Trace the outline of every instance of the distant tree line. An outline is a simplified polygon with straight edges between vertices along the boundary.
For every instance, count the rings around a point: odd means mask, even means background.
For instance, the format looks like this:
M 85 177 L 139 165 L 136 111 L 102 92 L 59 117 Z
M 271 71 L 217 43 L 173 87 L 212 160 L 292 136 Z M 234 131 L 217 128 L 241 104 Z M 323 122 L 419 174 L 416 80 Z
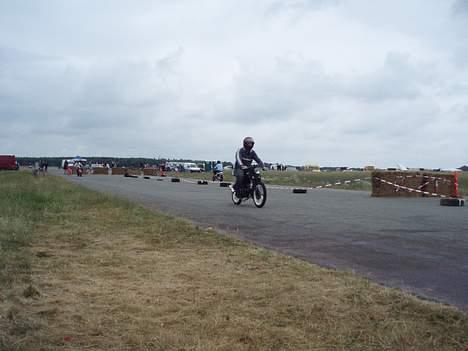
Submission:
M 120 167 L 140 167 L 143 165 L 151 167 L 154 166 L 158 166 L 167 162 L 192 162 L 198 164 L 203 164 L 208 161 L 202 160 L 179 159 L 151 158 L 129 158 L 107 157 L 82 157 L 86 159 L 88 164 L 105 164 L 114 165 Z M 47 162 L 49 167 L 60 167 L 62 164 L 62 160 L 67 159 L 72 159 L 75 157 L 17 157 L 17 160 L 21 166 L 26 166 L 33 165 L 36 161 L 40 163 L 43 162 Z M 224 163 L 225 164 L 231 164 L 230 162 Z

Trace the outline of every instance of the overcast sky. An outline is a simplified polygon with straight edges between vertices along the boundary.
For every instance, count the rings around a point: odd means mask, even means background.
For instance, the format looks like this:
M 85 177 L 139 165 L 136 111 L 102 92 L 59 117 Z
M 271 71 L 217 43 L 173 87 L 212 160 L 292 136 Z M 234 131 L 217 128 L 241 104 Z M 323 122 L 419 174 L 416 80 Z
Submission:
M 457 167 L 468 163 L 468 0 L 198 0 L 127 0 L 66 0 L 0 0 L 0 154 L 15 154 L 19 156 L 133 156 L 232 160 L 244 136 L 254 136 L 258 155 L 265 161 L 302 164 L 391 167 L 399 163 L 411 167 Z

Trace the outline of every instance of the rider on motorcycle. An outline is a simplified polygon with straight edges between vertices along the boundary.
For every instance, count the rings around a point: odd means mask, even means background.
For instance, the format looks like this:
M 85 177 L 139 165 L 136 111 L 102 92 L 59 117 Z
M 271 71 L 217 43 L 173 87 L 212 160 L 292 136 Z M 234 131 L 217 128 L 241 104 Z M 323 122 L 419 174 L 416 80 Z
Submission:
M 218 173 L 223 172 L 223 166 L 221 162 L 222 161 L 217 161 L 213 169 L 213 174 L 216 175 Z
M 212 180 L 214 181 L 218 180 L 222 182 L 224 180 L 223 167 L 221 161 L 217 161 L 213 168 L 213 173 Z
M 256 152 L 252 150 L 255 143 L 253 137 L 246 137 L 243 141 L 243 147 L 238 149 L 235 156 L 234 176 L 236 177 L 236 181 L 232 189 L 236 192 L 241 189 L 243 185 L 245 176 L 245 170 L 251 166 L 253 159 L 260 167 L 264 168 L 264 165 L 260 158 L 257 156 Z

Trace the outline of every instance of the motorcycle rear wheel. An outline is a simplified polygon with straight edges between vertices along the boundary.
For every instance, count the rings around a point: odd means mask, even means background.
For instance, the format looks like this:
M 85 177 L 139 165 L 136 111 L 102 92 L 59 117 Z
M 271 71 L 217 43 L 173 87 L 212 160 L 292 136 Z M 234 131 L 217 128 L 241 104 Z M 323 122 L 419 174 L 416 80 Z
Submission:
M 242 199 L 238 197 L 237 196 L 235 192 L 232 192 L 232 200 L 235 205 L 240 205 L 242 201 Z

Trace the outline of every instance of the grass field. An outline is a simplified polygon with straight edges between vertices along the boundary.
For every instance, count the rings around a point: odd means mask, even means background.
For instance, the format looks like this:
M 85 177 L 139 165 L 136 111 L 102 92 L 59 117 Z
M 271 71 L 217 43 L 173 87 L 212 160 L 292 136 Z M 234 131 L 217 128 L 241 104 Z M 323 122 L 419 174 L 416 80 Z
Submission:
M 267 171 L 262 173 L 264 181 L 268 184 L 310 187 L 323 186 L 327 184 L 333 184 L 349 180 L 354 181 L 349 184 L 333 185 L 332 187 L 337 189 L 358 190 L 372 191 L 371 181 L 370 183 L 371 172 L 360 172 L 356 171 L 350 172 L 291 172 Z M 468 172 L 461 172 L 459 175 L 459 184 L 460 194 L 464 196 L 468 196 Z M 212 174 L 208 173 L 183 173 L 179 175 L 188 178 L 211 180 Z M 224 172 L 225 180 L 230 182 L 234 181 L 234 177 L 229 172 Z M 354 182 L 358 179 L 363 180 L 360 182 Z M 172 176 L 177 175 L 173 173 L 168 173 Z
M 34 177 L 22 172 L 1 172 L 0 177 L 0 350 L 187 350 L 466 350 L 468 346 L 468 315 L 453 308 L 421 300 L 397 290 L 382 287 L 348 273 L 336 272 L 250 245 L 212 231 L 195 227 L 182 220 L 152 212 L 136 205 L 72 185 L 57 177 Z
M 323 186 L 347 180 L 354 180 L 361 179 L 363 182 L 354 182 L 350 184 L 333 185 L 333 188 L 359 190 L 371 190 L 370 176 L 371 172 L 324 172 L 320 173 L 306 172 L 292 172 L 270 171 L 262 172 L 262 177 L 266 184 L 277 185 L 297 186 L 310 187 Z M 211 180 L 212 174 L 208 172 L 204 173 L 184 173 L 178 174 L 182 177 L 196 179 Z M 231 174 L 229 170 L 228 172 L 224 172 L 225 181 L 232 182 L 236 179 Z M 177 176 L 177 174 L 171 172 L 167 175 L 173 176 Z

